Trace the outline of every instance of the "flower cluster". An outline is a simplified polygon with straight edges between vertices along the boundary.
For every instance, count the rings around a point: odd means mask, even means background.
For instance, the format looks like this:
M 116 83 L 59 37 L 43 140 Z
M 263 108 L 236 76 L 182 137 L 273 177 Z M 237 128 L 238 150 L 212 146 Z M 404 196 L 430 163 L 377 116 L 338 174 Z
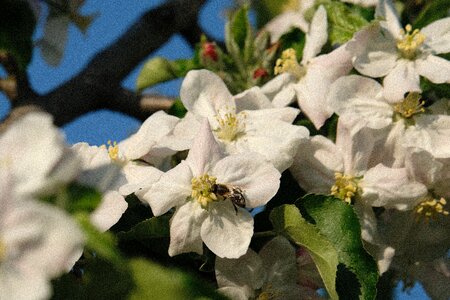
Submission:
M 51 281 L 71 269 L 79 258 L 89 256 L 117 263 L 115 271 L 133 269 L 133 264 L 117 267 L 122 257 L 115 248 L 125 249 L 123 255 L 143 254 L 166 262 L 174 257 L 174 264 L 189 265 L 187 258 L 197 261 L 215 277 L 219 292 L 233 299 L 320 299 L 317 289 L 325 288 L 331 298 L 338 298 L 342 272 L 353 272 L 362 298 L 374 298 L 378 275 L 391 269 L 399 279 L 422 282 L 429 293 L 439 299 L 447 299 L 450 276 L 448 253 L 450 246 L 449 226 L 450 176 L 450 101 L 432 89 L 448 90 L 450 63 L 441 55 L 450 52 L 450 17 L 444 18 L 418 29 L 408 24 L 403 30 L 392 1 L 345 1 L 337 6 L 343 10 L 359 5 L 366 7 L 376 6 L 372 22 L 359 27 L 346 42 L 334 42 L 337 29 L 329 11 L 335 1 L 325 1 L 287 1 L 293 5 L 263 27 L 276 47 L 259 51 L 268 54 L 263 63 L 269 64 L 269 55 L 280 54 L 271 71 L 253 66 L 243 84 L 231 84 L 225 69 L 217 66 L 226 60 L 215 43 L 202 41 L 199 48 L 200 58 L 208 69 L 192 70 L 185 75 L 180 92 L 180 100 L 187 113 L 175 116 L 159 111 L 150 116 L 135 134 L 120 142 L 109 141 L 101 147 L 80 143 L 67 147 L 60 131 L 53 126 L 51 117 L 43 113 L 30 113 L 10 126 L 0 137 L 0 299 L 43 299 L 51 296 Z M 226 41 L 238 66 L 240 53 L 245 56 L 252 48 L 249 34 L 243 43 Z M 301 28 L 304 45 L 287 46 L 286 35 Z M 88 202 L 71 194 L 74 189 L 91 193 Z M 129 240 L 146 245 L 145 251 L 132 244 L 127 250 Z M 112 232 L 118 240 L 105 242 Z M 248 87 L 248 82 L 265 84 Z

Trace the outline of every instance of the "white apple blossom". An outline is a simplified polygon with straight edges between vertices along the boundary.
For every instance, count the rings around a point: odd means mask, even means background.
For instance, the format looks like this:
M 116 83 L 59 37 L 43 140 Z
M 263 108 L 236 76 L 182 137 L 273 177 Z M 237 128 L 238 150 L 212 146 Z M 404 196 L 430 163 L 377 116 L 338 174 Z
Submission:
M 17 196 L 14 190 L 14 177 L 10 168 L 3 166 L 0 170 L 0 298 L 21 300 L 36 299 L 48 299 L 51 295 L 51 286 L 50 281 L 68 270 L 77 258 L 83 247 L 84 239 L 82 232 L 70 216 L 54 207 L 25 196 Z
M 178 118 L 170 116 L 161 111 L 154 114 L 145 121 L 137 132 L 119 144 L 110 142 L 108 146 L 90 146 L 86 143 L 76 143 L 73 147 L 81 159 L 83 172 L 78 178 L 78 182 L 98 188 L 104 195 L 101 203 L 91 216 L 91 220 L 99 230 L 104 231 L 108 229 L 118 221 L 127 208 L 127 203 L 124 199 L 125 196 L 143 189 L 148 189 L 159 179 L 163 172 L 148 163 L 163 165 L 166 158 L 175 153 L 175 151 L 160 145 L 161 140 L 173 129 L 178 122 Z
M 415 119 L 415 125 L 408 128 L 405 133 L 402 143 L 404 147 L 417 147 L 425 150 L 433 155 L 434 157 L 443 159 L 450 158 L 450 115 L 423 115 Z
M 424 185 L 409 179 L 406 168 L 390 168 L 372 161 L 372 154 L 376 140 L 371 131 L 364 127 L 356 133 L 346 127 L 343 122 L 339 120 L 336 136 L 336 144 L 321 135 L 312 137 L 309 141 L 302 144 L 301 149 L 298 153 L 290 170 L 302 188 L 308 192 L 331 194 L 349 203 L 354 202 L 359 202 L 364 206 L 395 208 L 402 210 L 412 209 L 428 191 Z
M 203 253 L 203 241 L 210 250 L 220 257 L 237 258 L 245 254 L 248 248 L 253 232 L 253 219 L 250 213 L 232 202 L 231 197 L 243 196 L 245 200 L 238 205 L 248 208 L 255 208 L 266 204 L 275 194 L 279 187 L 280 173 L 269 163 L 256 153 L 239 154 L 227 156 L 223 155 L 213 135 L 208 121 L 204 120 L 202 127 L 192 146 L 186 159 L 174 168 L 163 174 L 158 182 L 154 184 L 146 194 L 137 194 L 143 200 L 149 203 L 154 215 L 159 216 L 169 211 L 172 207 L 176 208 L 170 222 L 170 239 L 169 256 L 187 252 Z M 218 189 L 226 189 L 229 193 L 222 193 Z
M 288 49 L 283 52 L 281 58 L 277 60 L 277 64 L 275 68 L 275 74 L 280 74 L 262 87 L 262 91 L 270 98 L 276 107 L 283 107 L 288 105 L 297 99 L 300 108 L 308 117 L 313 123 L 316 128 L 320 128 L 324 123 L 333 113 L 329 108 L 325 100 L 331 83 L 341 76 L 346 75 L 352 68 L 350 55 L 344 45 L 327 54 L 318 56 L 324 44 L 327 42 L 328 36 L 327 14 L 323 6 L 320 6 L 313 17 L 311 24 L 311 29 L 307 34 L 302 60 L 299 65 L 294 49 Z
M 61 185 L 71 181 L 78 173 L 80 169 L 78 159 L 72 151 L 66 146 L 63 134 L 53 125 L 53 121 L 51 116 L 47 114 L 33 112 L 26 115 L 10 125 L 4 133 L 0 135 L 0 169 L 6 166 L 11 167 L 11 172 L 15 182 L 15 190 L 18 195 L 37 195 L 51 193 Z
M 286 107 L 282 108 L 273 108 L 271 103 L 258 88 L 251 89 L 233 97 L 221 79 L 212 72 L 206 70 L 190 71 L 183 82 L 180 93 L 181 100 L 189 112 L 173 131 L 172 142 L 168 147 L 180 150 L 189 147 L 200 126 L 201 119 L 208 118 L 215 136 L 221 147 L 227 154 L 239 153 L 256 152 L 261 154 L 279 170 L 283 171 L 289 167 L 301 140 L 307 137 L 309 133 L 305 127 L 290 124 L 298 114 L 298 109 Z
M 215 264 L 216 279 L 219 287 L 218 291 L 232 299 L 237 300 L 260 299 L 312 299 L 307 295 L 303 295 L 301 287 L 297 283 L 297 267 L 295 251 L 294 247 L 283 237 L 279 236 L 274 238 L 263 247 L 258 254 L 249 248 L 245 255 L 237 259 L 226 259 L 217 257 Z
M 450 52 L 450 18 L 441 19 L 430 24 L 420 30 L 414 29 L 409 25 L 402 29 L 394 6 L 390 0 L 380 0 L 377 7 L 376 16 L 382 20 L 371 25 L 356 34 L 353 40 L 349 42 L 347 48 L 352 54 L 353 65 L 360 73 L 372 77 L 384 77 L 383 84 L 386 90 L 386 98 L 401 99 L 407 91 L 421 91 L 419 84 L 420 80 L 419 76 L 423 76 L 434 83 L 450 83 L 450 62 L 443 58 L 438 57 L 437 54 Z

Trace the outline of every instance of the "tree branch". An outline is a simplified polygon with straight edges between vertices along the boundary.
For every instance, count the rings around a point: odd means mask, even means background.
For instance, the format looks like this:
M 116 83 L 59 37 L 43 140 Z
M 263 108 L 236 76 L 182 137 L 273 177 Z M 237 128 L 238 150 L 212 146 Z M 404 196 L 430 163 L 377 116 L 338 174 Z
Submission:
M 14 109 L 24 106 L 36 106 L 54 116 L 55 124 L 61 126 L 88 112 L 105 108 L 123 112 L 143 120 L 157 107 L 155 97 L 139 96 L 124 90 L 121 86 L 122 80 L 144 59 L 152 52 L 162 46 L 174 34 L 180 32 L 186 32 L 193 28 L 197 31 L 198 12 L 201 6 L 206 0 L 173 0 L 144 14 L 135 24 L 115 42 L 95 56 L 83 71 L 56 89 L 45 95 L 30 97 L 19 97 L 13 104 Z M 161 107 L 166 108 L 170 99 L 163 97 Z

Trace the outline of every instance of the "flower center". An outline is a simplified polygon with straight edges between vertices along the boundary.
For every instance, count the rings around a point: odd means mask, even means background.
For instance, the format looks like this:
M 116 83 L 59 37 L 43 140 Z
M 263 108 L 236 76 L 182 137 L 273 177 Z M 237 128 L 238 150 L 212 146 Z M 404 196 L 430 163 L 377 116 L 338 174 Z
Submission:
M 246 117 L 245 113 L 236 114 L 232 112 L 230 112 L 223 115 L 219 115 L 221 114 L 216 115 L 216 119 L 219 125 L 217 129 L 213 130 L 216 132 L 218 138 L 222 140 L 231 142 L 237 138 L 245 133 L 245 123 L 244 121 Z
M 107 144 L 108 146 L 107 148 L 108 154 L 111 160 L 111 162 L 116 164 L 121 165 L 125 164 L 127 162 L 126 158 L 121 155 L 119 150 L 119 146 L 116 141 L 114 141 L 108 140 Z
M 415 207 L 414 211 L 416 214 L 416 221 L 418 222 L 422 220 L 426 223 L 429 223 L 430 220 L 436 220 L 440 214 L 441 215 L 445 216 L 449 215 L 449 211 L 445 210 L 444 207 L 447 203 L 445 199 L 442 196 L 439 200 L 432 198 L 434 197 L 429 196 Z
M 295 76 L 299 79 L 303 77 L 306 73 L 306 68 L 302 66 L 299 64 L 297 59 L 295 50 L 292 48 L 290 48 L 283 51 L 281 57 L 277 59 L 275 68 L 274 69 L 274 74 L 276 75 L 287 72 Z
M 217 178 L 206 174 L 200 175 L 202 176 L 192 178 L 191 182 L 192 186 L 192 190 L 191 197 L 199 202 L 203 208 L 206 208 L 210 202 L 219 200 L 215 193 L 213 191 L 213 187 L 216 183 Z
M 116 141 L 112 142 L 111 140 L 108 140 L 108 153 L 111 160 L 118 160 L 119 158 L 119 148 Z
M 413 116 L 413 115 L 425 112 L 425 108 L 423 107 L 425 103 L 425 101 L 421 100 L 421 96 L 419 93 L 415 92 L 410 92 L 405 99 L 401 102 L 394 104 L 393 108 L 396 113 L 401 117 L 407 119 Z
M 358 180 L 354 176 L 346 175 L 337 171 L 335 174 L 335 179 L 336 179 L 335 183 L 331 188 L 331 195 L 344 201 L 349 204 L 351 204 L 353 199 L 357 192 L 358 188 Z
M 412 30 L 412 26 L 409 24 L 405 26 L 406 31 L 402 29 L 400 31 L 401 39 L 397 41 L 397 48 L 400 52 L 403 57 L 409 59 L 414 59 L 417 53 L 417 49 L 424 43 L 425 39 L 425 34 L 421 33 L 419 29 Z

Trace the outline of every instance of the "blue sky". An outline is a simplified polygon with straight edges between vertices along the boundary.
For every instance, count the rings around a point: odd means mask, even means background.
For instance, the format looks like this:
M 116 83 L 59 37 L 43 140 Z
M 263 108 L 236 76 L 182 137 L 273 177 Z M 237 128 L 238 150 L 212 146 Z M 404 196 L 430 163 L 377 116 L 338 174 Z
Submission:
M 84 36 L 75 26 L 70 26 L 68 41 L 65 54 L 61 63 L 58 67 L 52 67 L 46 64 L 42 59 L 39 51 L 35 51 L 28 72 L 32 87 L 39 93 L 44 93 L 53 89 L 79 72 L 97 52 L 112 42 L 118 37 L 141 15 L 147 10 L 164 2 L 160 0 L 140 0 L 136 1 L 124 0 L 96 1 L 92 0 L 87 0 L 82 9 L 83 14 L 101 13 Z M 64 130 L 69 144 L 83 141 L 95 145 L 105 144 L 107 140 L 114 140 L 119 141 L 136 131 L 140 124 L 137 120 L 115 112 L 101 111 L 84 116 L 65 126 Z M 223 40 L 223 35 L 225 22 L 226 8 L 232 6 L 232 0 L 210 0 L 204 7 L 201 13 L 201 23 L 208 34 L 215 38 Z M 170 59 L 187 58 L 192 55 L 192 51 L 181 37 L 174 36 L 166 45 L 150 56 L 163 56 Z M 154 87 L 150 91 L 170 96 L 178 96 L 181 80 L 176 81 Z M 397 299 L 407 300 L 420 299 L 428 299 L 418 285 L 407 293 L 401 292 L 401 284 L 396 291 Z M 123 86 L 130 89 L 134 89 L 135 80 L 141 67 L 141 64 L 123 81 Z M 9 105 L 3 94 L 0 93 L 0 118 L 4 116 L 9 109 Z M 42 35 L 42 24 L 39 25 L 35 33 L 36 40 Z M 5 75 L 0 68 L 0 76 Z

